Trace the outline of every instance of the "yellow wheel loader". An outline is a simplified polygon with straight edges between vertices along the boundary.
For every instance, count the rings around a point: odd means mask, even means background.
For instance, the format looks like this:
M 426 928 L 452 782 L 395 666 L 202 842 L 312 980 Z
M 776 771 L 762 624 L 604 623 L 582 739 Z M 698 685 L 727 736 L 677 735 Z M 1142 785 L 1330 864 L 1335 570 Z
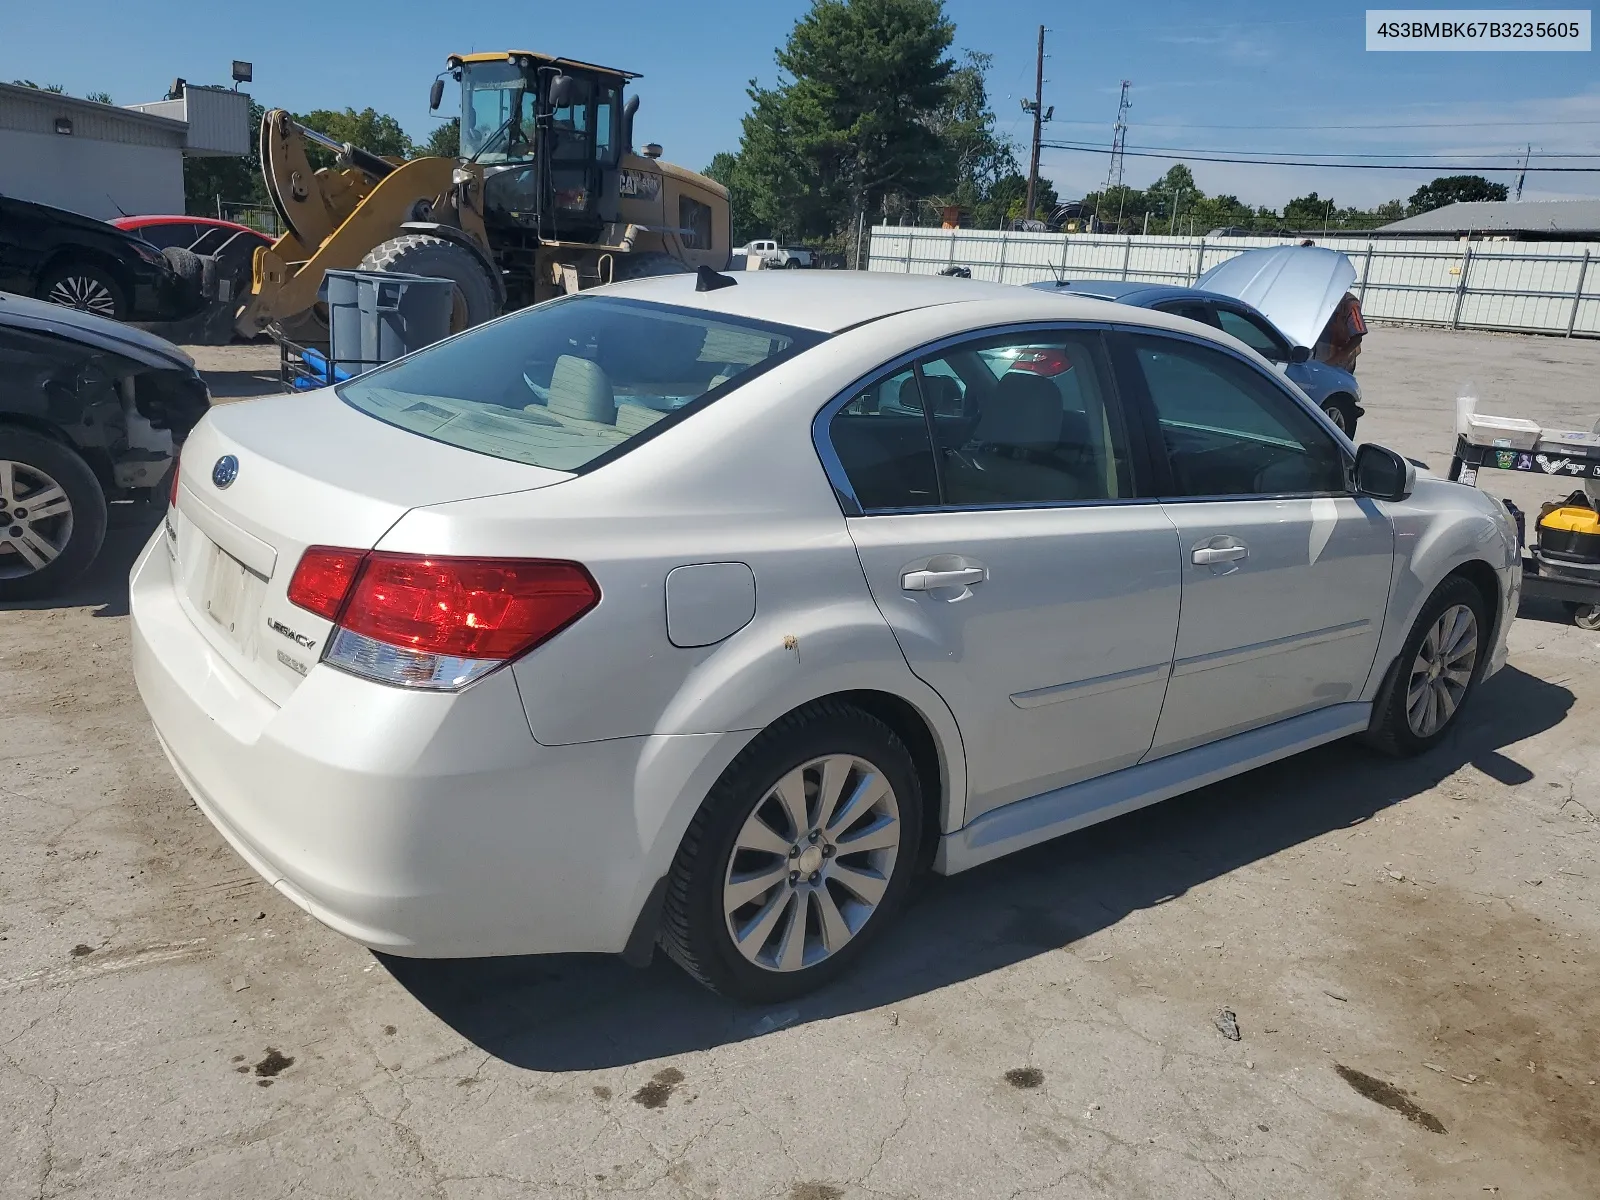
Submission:
M 727 265 L 730 243 L 728 191 L 713 180 L 663 161 L 657 144 L 635 152 L 632 143 L 637 95 L 624 102 L 622 93 L 635 73 L 524 51 L 453 55 L 431 89 L 430 110 L 438 110 L 448 74 L 461 88 L 460 157 L 392 161 L 306 128 L 281 108 L 266 112 L 259 135 L 264 184 L 286 232 L 271 246 L 255 252 L 251 292 L 237 314 L 236 329 L 248 337 L 274 326 L 300 341 L 324 341 L 326 314 L 317 298 L 325 270 L 359 268 L 444 277 L 455 281 L 452 331 L 560 294 L 641 276 Z M 306 152 L 313 143 L 335 152 L 335 166 L 314 170 Z

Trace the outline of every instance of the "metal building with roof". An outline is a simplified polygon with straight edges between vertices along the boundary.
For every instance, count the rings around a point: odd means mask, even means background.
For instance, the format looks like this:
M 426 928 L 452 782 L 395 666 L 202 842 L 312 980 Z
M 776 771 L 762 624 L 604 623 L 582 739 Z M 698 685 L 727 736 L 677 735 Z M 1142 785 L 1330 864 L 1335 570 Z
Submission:
M 244 155 L 250 150 L 249 95 L 225 89 L 187 86 L 178 98 L 134 107 L 120 107 L 22 86 L 0 83 L 0 193 L 104 219 L 124 215 L 184 212 L 183 155 Z
M 1548 201 L 1491 201 L 1455 203 L 1385 225 L 1375 231 L 1378 235 L 1409 237 L 1462 237 L 1473 236 L 1506 237 L 1516 240 L 1572 241 L 1600 238 L 1600 199 Z

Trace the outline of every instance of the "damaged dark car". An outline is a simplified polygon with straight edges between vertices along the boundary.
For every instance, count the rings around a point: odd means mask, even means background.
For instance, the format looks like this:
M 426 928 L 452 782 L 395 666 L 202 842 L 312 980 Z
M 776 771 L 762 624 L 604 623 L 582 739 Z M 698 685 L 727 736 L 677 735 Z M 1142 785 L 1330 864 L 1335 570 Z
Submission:
M 0 291 L 0 601 L 43 597 L 59 593 L 92 563 L 104 539 L 110 502 L 164 500 L 179 445 L 209 407 L 209 394 L 192 361 L 181 349 L 152 334 L 83 312 Z

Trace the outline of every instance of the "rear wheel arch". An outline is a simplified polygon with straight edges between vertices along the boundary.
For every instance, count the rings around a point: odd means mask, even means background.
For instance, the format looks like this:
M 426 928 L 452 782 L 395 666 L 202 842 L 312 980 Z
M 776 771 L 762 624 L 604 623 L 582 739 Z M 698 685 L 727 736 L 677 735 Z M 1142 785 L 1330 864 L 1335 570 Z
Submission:
M 947 817 L 956 809 L 955 798 L 949 794 L 948 783 L 949 772 L 935 729 L 920 710 L 908 700 L 892 693 L 874 690 L 837 692 L 821 699 L 835 701 L 865 712 L 888 725 L 909 749 L 919 778 L 923 808 L 922 837 L 918 864 L 919 870 L 931 862 Z
M 34 281 L 35 288 L 46 277 L 64 267 L 76 264 L 88 265 L 107 272 L 128 295 L 128 299 L 131 304 L 134 281 L 126 266 L 113 255 L 89 246 L 66 244 L 55 249 L 41 264 Z

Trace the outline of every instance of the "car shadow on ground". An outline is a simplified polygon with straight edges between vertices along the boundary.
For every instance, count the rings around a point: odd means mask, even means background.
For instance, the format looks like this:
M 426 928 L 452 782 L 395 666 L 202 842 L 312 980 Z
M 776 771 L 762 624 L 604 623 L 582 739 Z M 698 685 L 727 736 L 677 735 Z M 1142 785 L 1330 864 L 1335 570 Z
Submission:
M 87 571 L 65 590 L 56 595 L 34 600 L 0 601 L 0 611 L 95 607 L 95 617 L 122 617 L 128 615 L 128 578 L 133 564 L 152 533 L 164 517 L 166 505 L 135 501 L 114 503 L 109 506 L 107 531 L 100 552 Z
M 202 373 L 214 402 L 229 402 L 266 396 L 284 394 L 279 369 L 208 370 Z
M 1447 742 L 1417 760 L 1391 761 L 1350 740 L 1326 746 L 953 877 L 929 876 L 864 965 L 833 985 L 794 1003 L 758 1008 L 740 1006 L 701 989 L 659 953 L 649 970 L 637 971 L 608 956 L 562 956 L 436 961 L 381 958 L 393 977 L 423 1005 L 478 1047 L 514 1065 L 542 1071 L 594 1069 L 644 1061 L 756 1037 L 780 1027 L 888 1005 L 1069 945 L 1135 911 L 1170 901 L 1199 885 L 1335 829 L 1353 825 L 1430 788 L 1468 762 L 1504 783 L 1524 783 L 1534 775 L 1504 750 L 1561 722 L 1574 700 L 1570 691 L 1509 667 L 1487 684 Z

